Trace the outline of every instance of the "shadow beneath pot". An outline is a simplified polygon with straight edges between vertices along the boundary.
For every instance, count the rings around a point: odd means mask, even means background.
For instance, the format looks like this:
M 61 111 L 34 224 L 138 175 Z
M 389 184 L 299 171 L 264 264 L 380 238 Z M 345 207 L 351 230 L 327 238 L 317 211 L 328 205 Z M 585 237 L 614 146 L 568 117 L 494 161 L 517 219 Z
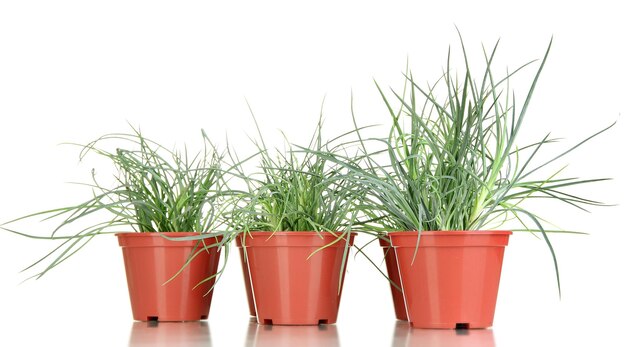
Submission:
M 251 318 L 248 326 L 246 338 L 246 346 L 259 347 L 287 347 L 298 346 L 304 347 L 311 346 L 340 347 L 340 344 L 336 325 L 300 326 L 258 325 L 255 318 Z
M 202 346 L 204 347 L 211 346 L 211 340 L 209 326 L 206 321 L 183 322 L 163 322 L 150 321 L 146 322 L 134 322 L 132 326 L 128 345 L 129 347 L 146 346 Z
M 472 347 L 476 346 L 487 347 L 495 347 L 495 341 L 492 329 L 425 329 L 411 328 L 408 322 L 402 321 L 397 321 L 395 327 L 391 347 L 409 347 L 413 346 L 428 347 Z

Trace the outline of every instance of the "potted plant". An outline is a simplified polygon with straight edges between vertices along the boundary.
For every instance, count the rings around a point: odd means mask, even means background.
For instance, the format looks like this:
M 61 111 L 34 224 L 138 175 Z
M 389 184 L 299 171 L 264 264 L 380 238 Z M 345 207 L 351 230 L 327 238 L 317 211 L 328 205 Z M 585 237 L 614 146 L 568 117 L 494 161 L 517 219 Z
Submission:
M 348 157 L 320 153 L 323 158 L 351 169 L 351 179 L 358 180 L 368 195 L 363 203 L 370 220 L 369 230 L 388 231 L 380 245 L 389 248 L 388 238 L 395 253 L 409 321 L 414 328 L 484 328 L 492 326 L 504 250 L 512 231 L 526 231 L 538 234 L 545 242 L 552 255 L 559 292 L 560 284 L 557 260 L 548 233 L 567 231 L 544 228 L 545 220 L 526 206 L 533 199 L 546 199 L 580 208 L 584 205 L 603 205 L 598 202 L 574 195 L 566 188 L 606 180 L 560 177 L 563 168 L 541 175 L 554 162 L 612 126 L 603 129 L 565 150 L 552 154 L 548 160 L 540 161 L 538 156 L 557 141 L 547 135 L 528 145 L 517 145 L 517 139 L 540 75 L 544 67 L 551 47 L 550 43 L 523 102 L 519 104 L 511 94 L 509 83 L 513 77 L 530 64 L 526 64 L 501 78 L 496 77 L 492 68 L 497 46 L 488 54 L 484 54 L 485 71 L 474 75 L 461 38 L 464 63 L 462 76 L 452 69 L 450 52 L 444 73 L 436 83 L 422 88 L 408 71 L 404 92 L 393 92 L 393 100 L 377 85 L 393 121 L 387 138 L 366 138 L 360 135 L 363 152 L 367 154 L 364 166 L 357 165 Z M 369 140 L 384 144 L 383 151 L 368 151 Z M 518 222 L 519 228 L 501 230 L 510 222 Z M 395 266 L 387 258 L 390 275 Z M 398 110 L 392 105 L 395 98 L 399 103 Z
M 85 184 L 91 191 L 91 197 L 80 204 L 35 213 L 11 221 L 2 225 L 3 229 L 28 237 L 61 241 L 60 245 L 29 267 L 48 261 L 47 266 L 33 277 L 39 278 L 72 256 L 96 236 L 114 233 L 117 237 L 123 253 L 134 320 L 180 321 L 199 320 L 208 318 L 214 282 L 218 274 L 219 250 L 223 242 L 223 233 L 212 233 L 222 209 L 219 203 L 223 172 L 220 167 L 222 156 L 217 154 L 206 134 L 202 131 L 204 150 L 192 155 L 186 150 L 169 150 L 142 135 L 141 131 L 132 127 L 132 132 L 107 134 L 85 145 L 81 145 L 80 160 L 92 153 L 109 160 L 115 170 L 111 184 L 102 183 L 108 178 L 99 177 L 96 171 L 92 169 L 92 183 Z M 33 217 L 43 217 L 47 220 L 60 220 L 49 236 L 33 235 L 16 231 L 8 225 Z M 202 240 L 173 240 L 200 234 L 207 236 Z M 118 232 L 124 229 L 131 229 L 135 232 Z M 108 149 L 112 145 L 120 146 Z
M 342 177 L 344 171 L 341 167 L 308 152 L 289 147 L 286 151 L 274 157 L 267 148 L 259 129 L 260 142 L 256 143 L 261 160 L 260 172 L 248 174 L 239 166 L 238 176 L 244 179 L 247 189 L 241 196 L 241 203 L 225 219 L 232 229 L 238 231 L 236 242 L 242 253 L 244 274 L 249 274 L 250 286 L 258 323 L 278 325 L 306 325 L 331 324 L 336 322 L 348 253 L 355 236 L 351 229 L 350 218 L 355 201 L 360 193 L 354 189 L 355 185 Z M 308 147 L 318 150 L 336 151 L 340 147 L 332 147 L 333 141 L 321 142 L 321 121 Z

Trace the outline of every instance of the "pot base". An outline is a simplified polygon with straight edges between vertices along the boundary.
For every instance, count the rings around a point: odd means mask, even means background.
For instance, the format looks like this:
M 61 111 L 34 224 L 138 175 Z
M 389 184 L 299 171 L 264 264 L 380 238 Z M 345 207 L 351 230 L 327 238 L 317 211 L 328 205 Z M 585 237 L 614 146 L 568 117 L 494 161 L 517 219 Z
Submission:
M 431 324 L 433 323 L 426 323 L 422 322 L 420 323 L 414 322 L 416 323 L 410 323 L 411 328 L 428 329 L 437 329 L 458 330 L 481 329 L 485 329 L 491 327 L 493 324 L 493 322 L 480 322 L 476 321 L 472 323 L 437 323 Z
M 291 319 L 283 320 L 263 319 L 258 322 L 259 325 L 270 325 L 293 326 L 312 326 L 319 325 L 336 324 L 336 318 L 333 320 L 325 319 L 321 319 L 317 320 L 315 319 L 298 321 L 296 320 L 289 320 Z

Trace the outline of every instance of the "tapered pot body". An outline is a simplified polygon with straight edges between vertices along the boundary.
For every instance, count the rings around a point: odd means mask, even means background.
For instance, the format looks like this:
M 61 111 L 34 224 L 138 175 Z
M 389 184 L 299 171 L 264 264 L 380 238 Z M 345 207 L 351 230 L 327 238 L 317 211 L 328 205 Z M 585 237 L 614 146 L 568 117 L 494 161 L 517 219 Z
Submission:
M 240 245 L 245 248 L 247 257 L 245 265 L 248 268 L 257 317 L 257 321 L 261 324 L 288 325 L 306 325 L 331 324 L 336 323 L 349 248 L 353 243 L 355 234 L 343 238 L 328 232 L 299 232 L 253 232 L 238 235 Z
M 388 234 L 396 254 L 409 321 L 414 328 L 486 328 L 492 326 L 505 247 L 508 243 L 510 231 L 422 231 L 418 242 L 418 232 L 393 232 Z
M 201 241 L 177 241 L 165 239 L 163 235 L 172 238 L 201 235 L 193 232 L 165 232 L 161 233 L 120 233 L 116 234 L 123 253 L 129 293 L 134 319 L 142 321 L 191 321 L 207 319 L 209 312 L 213 291 L 214 278 L 205 282 L 202 281 L 216 274 L 220 255 L 217 247 L 208 248 L 204 246 L 214 245 L 221 240 L 222 236 L 211 237 Z

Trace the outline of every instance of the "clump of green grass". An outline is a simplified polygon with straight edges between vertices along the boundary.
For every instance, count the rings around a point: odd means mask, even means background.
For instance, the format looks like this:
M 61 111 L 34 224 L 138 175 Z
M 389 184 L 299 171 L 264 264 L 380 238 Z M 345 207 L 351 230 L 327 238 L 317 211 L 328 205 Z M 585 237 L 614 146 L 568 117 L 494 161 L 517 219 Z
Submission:
M 223 196 L 224 172 L 220 166 L 224 154 L 219 153 L 202 130 L 203 150 L 195 154 L 190 154 L 185 146 L 183 150 L 169 150 L 144 136 L 139 129 L 132 127 L 132 132 L 107 134 L 85 145 L 71 144 L 81 148 L 79 159 L 94 154 L 107 159 L 115 168 L 112 186 L 100 184 L 93 169 L 91 183 L 81 183 L 91 191 L 91 197 L 78 204 L 34 213 L 15 219 L 1 225 L 3 229 L 29 238 L 57 240 L 61 243 L 49 253 L 24 270 L 28 270 L 48 260 L 44 269 L 34 276 L 39 278 L 74 255 L 96 236 L 124 231 L 151 232 L 208 232 L 214 230 L 224 207 L 219 201 Z M 40 217 L 45 221 L 58 221 L 49 235 L 33 235 L 17 231 L 9 226 L 20 221 Z M 105 149 L 109 143 L 121 146 L 111 150 Z
M 231 229 L 244 232 L 255 231 L 321 231 L 345 233 L 351 231 L 351 216 L 355 215 L 354 205 L 360 196 L 356 183 L 345 177 L 347 171 L 341 166 L 314 154 L 313 150 L 331 153 L 345 152 L 344 144 L 339 142 L 347 133 L 325 142 L 322 139 L 322 127 L 321 118 L 308 145 L 303 147 L 293 146 L 285 139 L 286 147 L 284 151 L 270 151 L 266 145 L 256 119 L 253 114 L 259 137 L 254 143 L 257 148 L 260 162 L 258 171 L 253 173 L 244 172 L 241 166 L 237 166 L 239 178 L 243 179 L 248 190 L 240 195 L 239 207 L 234 209 L 231 214 L 225 217 Z
M 329 243 L 312 252 L 309 257 L 315 256 L 316 253 L 341 241 L 346 240 L 343 252 L 339 283 L 341 283 L 350 247 L 349 241 L 352 231 L 352 225 L 358 213 L 357 205 L 363 194 L 357 182 L 348 178 L 349 172 L 343 166 L 323 158 L 316 152 L 333 153 L 346 155 L 348 143 L 342 140 L 354 131 L 340 135 L 328 141 L 322 140 L 322 126 L 321 115 L 312 137 L 307 146 L 291 145 L 284 134 L 286 147 L 284 151 L 270 151 L 266 145 L 262 133 L 253 113 L 252 115 L 260 138 L 254 142 L 260 162 L 256 172 L 249 173 L 240 165 L 235 166 L 235 176 L 243 181 L 246 188 L 231 200 L 234 207 L 231 213 L 224 214 L 224 222 L 232 230 L 231 239 L 237 234 L 261 231 L 272 233 L 282 231 L 300 232 L 307 231 L 316 231 L 322 237 L 323 232 L 329 232 L 333 237 Z M 337 288 L 340 294 L 341 285 Z
M 542 235 L 552 255 L 559 288 L 560 284 L 557 261 L 548 232 L 569 232 L 543 227 L 548 222 L 526 205 L 530 200 L 547 198 L 585 211 L 585 205 L 604 205 L 600 202 L 575 195 L 567 191 L 569 187 L 607 180 L 606 178 L 588 179 L 561 176 L 564 166 L 545 173 L 549 166 L 591 139 L 609 129 L 612 125 L 597 132 L 565 150 L 553 151 L 548 160 L 538 160 L 539 154 L 548 153 L 550 146 L 558 141 L 548 134 L 529 144 L 518 145 L 516 140 L 522 128 L 530 103 L 547 60 L 552 41 L 548 47 L 523 101 L 518 102 L 509 85 L 511 78 L 532 63 L 528 63 L 501 77 L 496 77 L 492 67 L 498 44 L 489 52 L 483 49 L 485 69 L 476 74 L 469 64 L 466 50 L 461 38 L 461 43 L 464 73 L 459 77 L 452 68 L 450 50 L 443 74 L 433 85 L 423 86 L 417 83 L 410 71 L 405 74 L 405 86 L 402 92 L 391 91 L 391 97 L 376 84 L 391 117 L 392 125 L 386 138 L 367 138 L 360 136 L 364 157 L 360 165 L 350 158 L 319 152 L 322 157 L 350 169 L 350 177 L 359 182 L 368 195 L 361 201 L 361 215 L 366 217 L 359 225 L 367 230 L 384 231 L 416 231 L 473 230 L 497 228 L 514 221 L 521 228 L 513 230 L 536 232 Z M 368 149 L 374 143 L 382 144 L 384 148 L 375 152 Z

